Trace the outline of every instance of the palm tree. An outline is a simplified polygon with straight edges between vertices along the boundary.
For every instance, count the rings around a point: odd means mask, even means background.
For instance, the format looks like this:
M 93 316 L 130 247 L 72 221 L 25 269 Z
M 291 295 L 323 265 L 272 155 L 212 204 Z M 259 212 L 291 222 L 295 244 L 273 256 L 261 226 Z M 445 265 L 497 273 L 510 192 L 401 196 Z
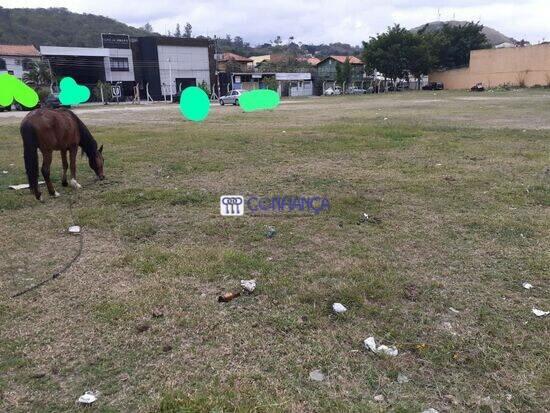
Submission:
M 35 62 L 30 63 L 30 68 L 27 73 L 24 73 L 23 77 L 23 81 L 27 84 L 31 86 L 35 89 L 42 87 L 50 87 L 53 81 L 53 75 L 51 71 L 50 67 L 48 63 L 44 61 Z

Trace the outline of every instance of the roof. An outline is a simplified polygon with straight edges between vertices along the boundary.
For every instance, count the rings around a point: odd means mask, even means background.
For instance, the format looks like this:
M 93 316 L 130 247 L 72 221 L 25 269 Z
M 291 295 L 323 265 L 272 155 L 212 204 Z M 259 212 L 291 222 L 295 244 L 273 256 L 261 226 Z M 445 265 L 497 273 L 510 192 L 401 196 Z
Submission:
M 310 57 L 312 58 L 307 58 L 307 62 L 311 65 L 315 66 L 316 65 L 321 61 L 320 59 L 315 57 Z
M 221 55 L 218 59 L 218 61 L 227 61 L 231 60 L 240 62 L 244 62 L 248 63 L 254 61 L 250 59 L 233 53 L 227 53 L 229 52 L 221 54 Z
M 354 56 L 349 56 L 331 55 L 321 60 L 318 64 L 328 59 L 332 59 L 337 61 L 342 64 L 345 63 L 346 59 L 349 59 L 350 64 L 360 64 L 360 65 L 364 64 L 361 60 Z
M 40 52 L 32 45 L 0 45 L 0 55 L 7 56 L 25 56 L 40 57 Z
M 73 47 L 44 46 L 40 46 L 41 53 L 45 56 L 73 56 L 96 57 L 109 57 L 110 49 L 100 48 Z
M 250 59 L 256 65 L 257 65 L 265 61 L 270 61 L 271 56 L 269 55 L 262 55 L 260 56 L 251 56 Z

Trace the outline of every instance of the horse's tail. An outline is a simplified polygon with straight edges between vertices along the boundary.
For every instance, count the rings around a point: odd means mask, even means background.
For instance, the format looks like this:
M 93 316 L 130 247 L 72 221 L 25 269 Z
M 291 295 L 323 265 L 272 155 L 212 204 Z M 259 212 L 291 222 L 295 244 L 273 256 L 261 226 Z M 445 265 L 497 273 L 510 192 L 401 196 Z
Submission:
M 26 172 L 30 189 L 36 194 L 38 190 L 38 155 L 37 151 L 38 147 L 38 141 L 34 127 L 29 122 L 23 121 L 20 128 L 20 132 L 23 140 L 24 150 L 24 159 Z

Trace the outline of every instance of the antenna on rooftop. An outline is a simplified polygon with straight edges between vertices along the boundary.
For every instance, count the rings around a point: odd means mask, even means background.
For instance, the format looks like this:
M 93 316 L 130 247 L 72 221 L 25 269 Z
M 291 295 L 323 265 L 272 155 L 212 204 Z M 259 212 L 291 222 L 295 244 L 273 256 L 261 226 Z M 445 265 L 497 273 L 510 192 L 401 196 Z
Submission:
M 441 21 L 441 15 L 439 7 L 437 10 L 438 20 L 439 21 Z

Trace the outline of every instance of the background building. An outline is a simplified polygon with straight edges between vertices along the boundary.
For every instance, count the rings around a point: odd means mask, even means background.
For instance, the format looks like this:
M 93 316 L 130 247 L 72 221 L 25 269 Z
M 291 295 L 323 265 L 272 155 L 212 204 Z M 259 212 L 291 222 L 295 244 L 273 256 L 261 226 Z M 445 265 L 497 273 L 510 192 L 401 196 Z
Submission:
M 480 82 L 486 87 L 495 87 L 500 85 L 525 86 L 529 87 L 537 85 L 550 85 L 550 43 L 531 46 L 493 49 L 475 50 L 470 53 L 469 67 L 442 71 L 436 71 L 429 74 L 429 82 L 443 82 L 446 89 L 468 89 Z
M 348 58 L 351 65 L 351 82 L 360 82 L 364 80 L 365 74 L 364 63 L 356 57 L 352 56 L 339 56 L 333 55 L 323 59 L 316 65 L 318 76 L 321 81 L 328 81 L 335 82 L 337 75 L 337 66 L 345 63 Z
M 40 60 L 40 53 L 33 45 L 0 45 L 0 74 L 8 73 L 13 75 L 20 79 L 23 77 L 24 72 L 28 71 L 32 62 Z

